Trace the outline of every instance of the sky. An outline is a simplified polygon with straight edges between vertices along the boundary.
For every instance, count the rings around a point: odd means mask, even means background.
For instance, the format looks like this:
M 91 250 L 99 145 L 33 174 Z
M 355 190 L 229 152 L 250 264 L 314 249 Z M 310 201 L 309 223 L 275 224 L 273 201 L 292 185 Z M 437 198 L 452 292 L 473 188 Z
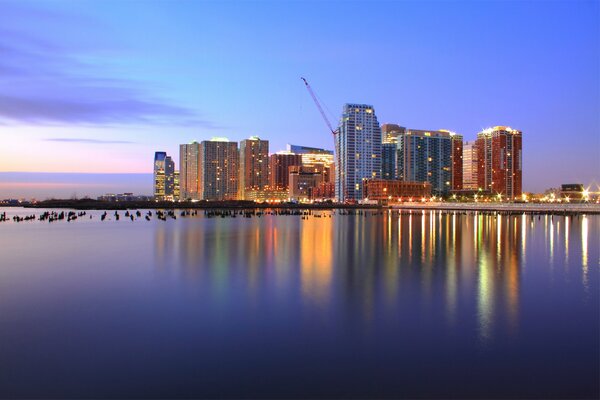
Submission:
M 344 103 L 373 104 L 380 123 L 395 123 L 414 129 L 450 129 L 473 141 L 480 130 L 494 125 L 508 125 L 523 132 L 524 191 L 541 191 L 570 181 L 597 185 L 600 181 L 600 13 L 599 1 L 430 1 L 230 2 L 113 0 L 42 1 L 0 1 L 0 197 L 94 195 L 123 190 L 150 195 L 149 179 L 132 180 L 130 191 L 99 178 L 103 174 L 150 174 L 154 151 L 167 151 L 178 162 L 178 144 L 224 136 L 236 141 L 255 135 L 270 141 L 270 152 L 284 149 L 288 143 L 333 149 L 333 139 L 300 78 L 305 76 L 321 100 L 331 123 L 336 126 Z

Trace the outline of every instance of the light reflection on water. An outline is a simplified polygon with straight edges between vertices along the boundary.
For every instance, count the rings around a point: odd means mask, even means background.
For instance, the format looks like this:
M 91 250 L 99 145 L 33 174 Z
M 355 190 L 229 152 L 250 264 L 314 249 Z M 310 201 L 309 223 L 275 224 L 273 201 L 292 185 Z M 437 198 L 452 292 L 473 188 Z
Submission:
M 470 215 L 429 211 L 401 213 L 386 210 L 376 215 L 349 215 L 320 211 L 304 220 L 297 216 L 268 216 L 249 218 L 182 218 L 164 221 L 98 221 L 97 217 L 69 223 L 0 223 L 0 238 L 5 251 L 0 276 L 0 357 L 16 368 L 0 367 L 0 394 L 43 396 L 88 393 L 69 386 L 60 373 L 72 373 L 98 397 L 127 394 L 144 396 L 176 385 L 184 394 L 198 396 L 306 396 L 413 397 L 426 392 L 435 397 L 532 397 L 593 397 L 598 394 L 597 380 L 599 348 L 598 285 L 599 249 L 600 227 L 599 216 Z M 75 339 L 102 354 L 108 364 L 87 374 L 89 363 L 69 341 L 47 339 L 62 325 L 90 324 L 89 329 L 74 330 Z M 107 384 L 115 374 L 124 374 L 121 348 L 130 348 L 141 361 L 126 363 L 131 383 Z M 50 382 L 39 378 L 42 371 L 58 359 L 63 366 Z M 193 368 L 204 371 L 207 380 L 187 379 Z M 112 342 L 94 330 L 119 332 Z M 147 389 L 141 388 L 134 378 L 155 380 Z M 42 358 L 50 348 L 57 352 L 57 358 Z M 512 375 L 510 384 L 496 378 L 504 374 Z M 269 384 L 251 377 L 272 376 Z M 37 330 L 23 336 L 24 328 Z

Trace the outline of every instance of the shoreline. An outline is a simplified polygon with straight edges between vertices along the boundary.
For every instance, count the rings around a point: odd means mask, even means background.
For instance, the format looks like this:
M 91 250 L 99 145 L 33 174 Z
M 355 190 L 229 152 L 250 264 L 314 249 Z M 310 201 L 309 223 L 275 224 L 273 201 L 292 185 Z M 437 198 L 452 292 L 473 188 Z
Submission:
M 44 208 L 87 210 L 99 210 L 166 209 L 198 209 L 202 210 L 209 209 L 235 210 L 244 209 L 290 209 L 295 210 L 300 209 L 321 210 L 344 209 L 388 209 L 401 211 L 414 210 L 430 210 L 456 212 L 494 212 L 506 214 L 518 213 L 541 214 L 600 214 L 600 204 L 592 203 L 455 203 L 451 202 L 403 203 L 388 205 L 331 203 L 315 203 L 311 204 L 279 203 L 275 204 L 261 203 L 256 203 L 252 201 L 218 201 L 180 202 L 161 202 L 149 201 L 111 202 L 87 199 L 79 200 L 48 200 L 32 204 L 13 205 L 5 207 Z
M 320 210 L 343 209 L 376 209 L 387 208 L 380 205 L 347 204 L 337 203 L 315 203 L 311 204 L 299 203 L 276 203 L 272 204 L 266 203 L 256 203 L 252 201 L 208 201 L 188 202 L 122 201 L 116 202 L 85 199 L 81 200 L 49 200 L 43 201 L 33 204 L 24 204 L 13 207 L 36 208 L 48 208 L 84 210 L 105 210 L 160 209 L 219 209 L 228 210 L 251 209 L 309 209 Z

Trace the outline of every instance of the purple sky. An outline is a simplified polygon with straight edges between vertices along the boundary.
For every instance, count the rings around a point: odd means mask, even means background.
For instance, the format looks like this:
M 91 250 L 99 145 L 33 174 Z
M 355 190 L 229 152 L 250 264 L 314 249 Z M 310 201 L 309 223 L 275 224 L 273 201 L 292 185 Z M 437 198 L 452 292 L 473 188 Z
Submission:
M 254 135 L 270 140 L 273 153 L 289 143 L 332 148 L 332 138 L 299 78 L 305 76 L 319 95 L 334 126 L 345 102 L 372 103 L 381 123 L 390 122 L 417 129 L 449 129 L 463 134 L 466 140 L 473 140 L 480 129 L 503 124 L 524 131 L 524 190 L 539 191 L 568 182 L 600 183 L 600 13 L 598 1 L 464 2 L 314 2 L 58 1 L 1 1 L 0 35 L 0 172 L 109 173 L 151 173 L 153 151 L 166 150 L 177 160 L 178 144 L 222 135 L 236 141 Z M 98 183 L 98 175 L 78 175 L 74 182 L 56 181 L 56 175 L 0 175 L 0 197 L 93 195 L 118 191 L 150 192 L 145 179 L 128 181 L 133 175 Z

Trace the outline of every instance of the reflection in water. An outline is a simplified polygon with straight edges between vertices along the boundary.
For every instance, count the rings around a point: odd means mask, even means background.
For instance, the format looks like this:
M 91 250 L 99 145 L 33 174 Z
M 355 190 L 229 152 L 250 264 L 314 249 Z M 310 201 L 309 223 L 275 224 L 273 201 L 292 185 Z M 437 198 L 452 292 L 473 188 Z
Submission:
M 0 271 L 0 360 L 0 386 L 8 397 L 97 397 L 148 397 L 177 389 L 185 397 L 418 397 L 426 393 L 435 398 L 522 397 L 598 398 L 600 277 L 600 216 L 503 215 L 491 213 L 377 210 L 348 216 L 332 211 L 313 212 L 321 217 L 279 216 L 224 218 L 191 217 L 165 221 L 100 222 L 96 214 L 93 220 L 59 224 L 2 222 L 0 234 L 4 250 Z M 551 268 L 551 256 L 556 265 L 569 262 L 564 268 Z
M 584 214 L 581 226 L 582 260 L 582 274 L 583 284 L 587 291 L 588 288 L 588 218 Z
M 490 340 L 493 320 L 492 321 L 493 305 L 493 292 L 494 280 L 492 275 L 493 271 L 489 264 L 487 255 L 482 255 L 479 266 L 479 274 L 478 285 L 479 289 L 478 294 L 478 309 L 479 323 L 480 339 L 484 342 Z
M 387 211 L 379 215 L 329 216 L 329 212 L 303 220 L 298 217 L 267 217 L 248 219 L 187 219 L 185 223 L 159 226 L 155 234 L 156 260 L 162 270 L 180 268 L 179 274 L 188 281 L 201 280 L 211 282 L 210 289 L 216 298 L 226 298 L 233 285 L 251 300 L 265 291 L 277 291 L 279 297 L 294 293 L 303 299 L 320 305 L 323 311 L 341 301 L 353 313 L 368 321 L 381 300 L 393 311 L 408 292 L 419 291 L 420 304 L 413 304 L 424 312 L 444 310 L 447 323 L 454 327 L 459 314 L 463 315 L 471 305 L 463 299 L 476 298 L 477 322 L 480 341 L 486 343 L 492 339 L 498 325 L 513 333 L 518 330 L 520 278 L 527 244 L 528 216 L 470 215 L 434 211 L 402 213 Z M 587 268 L 587 220 L 581 226 L 583 267 Z M 544 229 L 549 238 L 552 253 L 554 234 Z M 556 229 L 552 221 L 548 221 L 549 230 Z M 565 235 L 565 250 L 569 247 Z
M 454 213 L 451 218 L 452 240 L 447 242 L 446 251 L 450 256 L 448 259 L 446 274 L 446 315 L 450 324 L 454 324 L 456 321 L 457 295 L 458 291 L 457 272 L 457 264 L 460 264 L 459 256 L 461 248 L 456 241 L 456 213 Z M 448 217 L 446 220 L 446 228 L 450 220 Z M 447 228 L 445 232 L 449 232 Z
M 568 265 L 569 251 L 569 225 L 570 217 L 566 216 L 568 217 L 565 217 L 565 235 L 564 239 L 565 245 L 565 267 L 569 266 Z
M 333 266 L 332 247 L 332 218 L 319 219 L 313 218 L 301 222 L 301 261 L 300 265 L 301 271 L 301 279 L 302 291 L 305 297 L 320 302 L 325 301 L 329 295 Z
M 554 222 L 552 217 L 551 216 L 549 226 L 547 229 L 549 230 L 550 244 L 550 264 L 553 265 L 554 257 Z
M 521 217 L 521 256 L 524 261 L 526 248 L 527 226 L 527 217 L 524 213 Z

